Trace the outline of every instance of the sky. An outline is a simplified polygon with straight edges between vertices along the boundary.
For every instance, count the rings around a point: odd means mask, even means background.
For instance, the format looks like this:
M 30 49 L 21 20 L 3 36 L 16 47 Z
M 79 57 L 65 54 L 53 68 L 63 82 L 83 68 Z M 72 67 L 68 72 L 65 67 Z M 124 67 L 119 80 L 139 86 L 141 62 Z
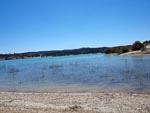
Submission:
M 114 46 L 130 44 L 137 40 L 141 41 L 150 40 L 150 0 L 0 0 L 0 53 L 16 53 L 32 51 L 51 50 L 58 50 L 78 48 L 87 47 L 93 47 Z

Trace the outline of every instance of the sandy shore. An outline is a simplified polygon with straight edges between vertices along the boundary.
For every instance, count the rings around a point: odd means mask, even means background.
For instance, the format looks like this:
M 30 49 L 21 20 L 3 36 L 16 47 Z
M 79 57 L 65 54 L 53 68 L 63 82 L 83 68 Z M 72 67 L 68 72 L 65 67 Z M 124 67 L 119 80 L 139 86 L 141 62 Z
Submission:
M 148 51 L 140 51 L 142 50 L 129 52 L 119 55 L 122 56 L 150 56 L 150 49 L 146 50 Z
M 0 95 L 0 113 L 150 113 L 150 95 L 148 94 L 137 94 L 117 93 L 17 93 L 5 92 L 1 92 Z

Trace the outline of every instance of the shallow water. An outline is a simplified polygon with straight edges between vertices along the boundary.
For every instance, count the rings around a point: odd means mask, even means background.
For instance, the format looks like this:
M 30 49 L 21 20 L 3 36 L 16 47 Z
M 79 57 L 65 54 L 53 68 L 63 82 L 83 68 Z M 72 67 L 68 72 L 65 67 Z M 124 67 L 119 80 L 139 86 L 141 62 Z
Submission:
M 87 55 L 67 56 L 40 58 L 25 59 L 15 60 L 0 61 L 0 91 L 23 91 L 28 92 L 32 91 L 39 92 L 100 92 L 104 91 L 127 92 L 150 93 L 150 57 L 140 57 L 118 56 L 107 56 L 103 54 L 85 54 Z

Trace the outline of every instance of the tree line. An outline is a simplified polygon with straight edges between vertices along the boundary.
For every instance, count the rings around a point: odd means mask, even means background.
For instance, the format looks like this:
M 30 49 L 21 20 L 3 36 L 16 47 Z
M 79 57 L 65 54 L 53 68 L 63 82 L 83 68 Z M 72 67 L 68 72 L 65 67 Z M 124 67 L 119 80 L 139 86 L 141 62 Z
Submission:
M 39 57 L 43 57 L 54 56 L 58 56 L 73 55 L 85 54 L 96 53 L 104 53 L 104 52 L 106 48 L 107 47 L 103 47 L 99 48 L 81 48 L 79 49 L 65 50 L 49 51 L 32 52 L 22 53 L 15 54 L 17 53 L 11 54 L 0 54 L 0 59 L 10 60 L 13 59 L 22 59 L 26 58 Z

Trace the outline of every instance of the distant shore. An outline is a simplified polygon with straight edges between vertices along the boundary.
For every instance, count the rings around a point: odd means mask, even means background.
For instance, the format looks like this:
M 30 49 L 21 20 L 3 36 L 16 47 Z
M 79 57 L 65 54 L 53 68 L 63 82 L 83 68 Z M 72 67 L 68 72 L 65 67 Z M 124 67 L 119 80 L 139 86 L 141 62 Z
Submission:
M 149 113 L 150 111 L 150 95 L 148 94 L 139 94 L 119 93 L 24 93 L 4 92 L 0 92 L 0 113 L 38 113 L 36 112 L 45 113 Z
M 43 58 L 44 57 L 55 56 L 53 57 L 58 56 L 62 56 L 73 55 L 88 54 L 100 53 L 104 53 L 104 52 L 107 47 L 101 47 L 97 48 L 82 48 L 76 49 L 60 50 L 47 51 L 31 52 L 22 53 L 6 54 L 0 54 L 0 60 L 8 60 L 21 59 L 32 58 L 39 57 Z
M 127 45 L 111 47 L 105 47 L 89 48 L 90 47 L 75 49 L 58 50 L 44 51 L 32 52 L 18 53 L 4 54 L 0 54 L 0 60 L 11 60 L 20 59 L 33 58 L 37 57 L 41 58 L 45 57 L 54 56 L 52 57 L 59 56 L 75 55 L 86 54 L 92 54 L 101 53 L 111 55 L 129 56 L 150 56 L 150 41 L 146 41 L 142 43 L 140 41 L 136 41 L 131 45 Z
M 104 53 L 109 55 L 113 55 L 126 56 L 150 56 L 150 41 L 146 41 L 142 43 L 143 42 L 137 41 L 135 41 L 132 45 L 124 46 L 120 46 L 112 47 L 105 49 L 105 52 Z

